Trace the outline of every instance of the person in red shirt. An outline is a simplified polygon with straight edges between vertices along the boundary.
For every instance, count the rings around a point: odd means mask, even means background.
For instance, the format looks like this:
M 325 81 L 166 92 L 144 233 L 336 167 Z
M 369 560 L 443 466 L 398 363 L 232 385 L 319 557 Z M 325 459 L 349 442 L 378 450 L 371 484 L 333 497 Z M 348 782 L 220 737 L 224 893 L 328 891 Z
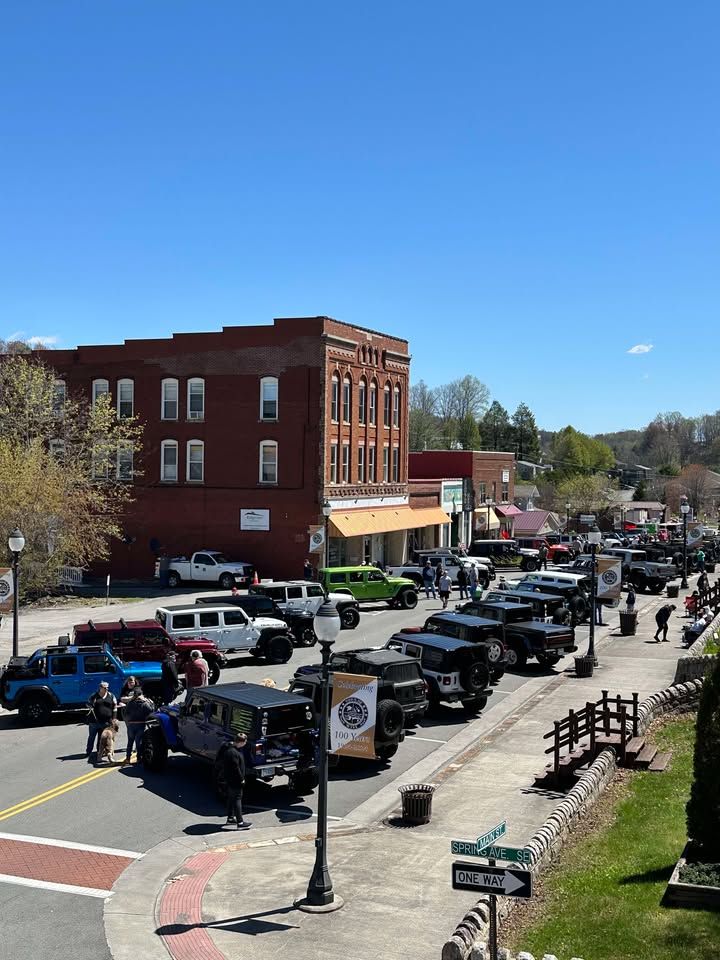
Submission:
M 208 664 L 198 650 L 193 650 L 190 656 L 190 660 L 187 664 L 185 670 L 187 695 L 189 696 L 193 688 L 204 686 L 208 684 L 209 670 Z

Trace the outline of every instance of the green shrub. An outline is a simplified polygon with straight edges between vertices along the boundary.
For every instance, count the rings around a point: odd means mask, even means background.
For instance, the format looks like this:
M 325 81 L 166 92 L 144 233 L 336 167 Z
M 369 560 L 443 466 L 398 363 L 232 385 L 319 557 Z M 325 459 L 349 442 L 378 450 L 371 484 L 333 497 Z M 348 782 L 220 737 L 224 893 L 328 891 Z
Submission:
M 695 842 L 703 859 L 707 861 L 720 860 L 720 659 L 704 681 L 698 709 L 693 767 L 694 775 L 689 802 L 686 808 L 688 837 Z
M 687 863 L 680 869 L 679 878 L 681 882 L 717 887 L 720 887 L 720 863 Z

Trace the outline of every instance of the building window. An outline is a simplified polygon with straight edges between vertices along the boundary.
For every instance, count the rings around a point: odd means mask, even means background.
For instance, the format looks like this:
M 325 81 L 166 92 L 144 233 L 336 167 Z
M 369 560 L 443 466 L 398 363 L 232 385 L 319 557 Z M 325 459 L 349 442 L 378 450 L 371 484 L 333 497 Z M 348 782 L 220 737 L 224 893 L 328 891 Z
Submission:
M 162 379 L 161 388 L 161 419 L 166 420 L 178 420 L 178 380 L 173 378 Z
M 131 418 L 134 413 L 134 382 L 130 379 L 120 379 L 117 384 L 117 407 L 118 417 L 121 419 Z
M 189 420 L 204 420 L 205 392 L 205 384 L 203 379 L 199 378 L 193 378 L 188 380 L 188 388 L 187 407 Z
M 396 429 L 400 427 L 400 398 L 401 396 L 400 387 L 396 385 L 393 392 L 393 425 Z
M 109 394 L 109 382 L 105 379 L 97 379 L 92 381 L 92 401 L 93 407 L 101 396 Z
M 64 409 L 66 398 L 66 385 L 64 380 L 55 380 L 53 387 L 53 414 L 57 417 L 62 417 L 64 414 Z
M 133 476 L 133 446 L 125 444 L 118 447 L 117 456 L 117 480 L 127 481 L 131 480 Z
M 330 445 L 330 481 L 332 484 L 336 484 L 338 479 L 338 445 L 334 443 Z
M 65 441 L 61 439 L 54 439 L 49 441 L 49 452 L 52 457 L 57 460 L 62 460 L 65 453 Z
M 370 483 L 376 483 L 376 449 L 375 445 L 370 445 L 368 452 L 368 479 Z
M 188 482 L 204 482 L 204 443 L 200 440 L 189 440 L 187 445 L 186 478 Z
M 478 502 L 483 503 L 487 496 L 486 489 L 486 482 L 482 481 L 478 483 Z
M 369 424 L 375 427 L 377 419 L 377 386 L 374 382 L 370 384 L 369 405 Z
M 261 483 L 274 484 L 278 483 L 278 445 L 276 441 L 267 440 L 260 443 L 260 465 L 259 478 Z
M 343 444 L 342 451 L 342 483 L 349 483 L 350 479 L 350 448 L 349 444 Z
M 359 445 L 358 450 L 358 460 L 357 462 L 358 466 L 357 477 L 359 483 L 365 483 L 365 445 Z
M 347 375 L 343 381 L 342 408 L 343 406 L 343 423 L 351 423 L 351 380 Z
M 508 502 L 509 498 L 509 483 L 502 483 L 501 492 L 501 496 L 503 504 L 504 503 Z
M 400 479 L 400 452 L 399 447 L 393 447 L 392 454 L 392 480 L 397 483 Z
M 367 387 L 365 379 L 361 379 L 359 383 L 358 392 L 358 410 L 359 424 L 364 425 L 366 421 Z
M 389 482 L 389 447 L 385 446 L 383 448 L 383 453 L 382 476 L 383 482 Z
M 177 441 L 171 440 L 166 440 L 161 442 L 161 481 L 166 482 L 177 482 L 178 478 L 178 445 Z
M 92 453 L 92 464 L 91 462 L 92 475 L 94 479 L 108 479 L 108 456 L 106 448 L 94 447 Z
M 333 374 L 331 384 L 331 422 L 338 422 L 339 418 L 339 378 L 337 374 Z
M 492 481 L 492 498 L 494 502 L 496 502 L 497 496 L 497 485 L 496 481 Z
M 383 402 L 384 400 L 383 413 L 383 421 L 384 427 L 389 428 L 391 424 L 391 390 L 389 385 L 385 385 L 384 389 Z
M 278 418 L 278 379 L 275 377 L 265 377 L 260 379 L 260 419 L 266 421 L 276 421 Z

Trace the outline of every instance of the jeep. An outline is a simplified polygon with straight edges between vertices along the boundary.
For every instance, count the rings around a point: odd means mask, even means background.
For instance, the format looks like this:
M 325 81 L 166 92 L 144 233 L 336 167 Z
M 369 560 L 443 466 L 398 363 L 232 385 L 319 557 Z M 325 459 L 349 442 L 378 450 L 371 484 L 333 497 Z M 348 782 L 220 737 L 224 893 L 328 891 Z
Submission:
M 276 776 L 287 776 L 290 788 L 302 795 L 312 792 L 318 782 L 318 732 L 315 710 L 311 699 L 254 683 L 235 682 L 193 689 L 185 703 L 160 708 L 147 720 L 142 749 L 143 763 L 147 770 L 158 772 L 165 768 L 170 750 L 199 759 L 212 767 L 213 779 L 217 793 L 221 796 L 225 793 L 222 753 L 239 731 L 249 737 L 244 750 L 247 781 L 271 782 Z
M 532 619 L 532 607 L 528 604 L 519 604 L 511 602 L 492 602 L 482 601 L 476 605 L 479 616 L 494 620 L 503 625 L 508 669 L 523 669 L 529 657 L 534 657 L 544 666 L 555 666 L 564 654 L 578 650 L 574 642 L 574 629 L 568 626 L 543 623 Z
M 214 642 L 201 637 L 190 640 L 181 640 L 171 637 L 155 619 L 128 621 L 121 618 L 118 622 L 95 622 L 90 620 L 85 624 L 76 624 L 73 628 L 72 643 L 79 647 L 96 646 L 107 644 L 122 661 L 164 661 L 171 650 L 177 655 L 177 670 L 183 674 L 193 648 L 200 650 L 209 667 L 209 683 L 216 684 L 220 676 L 220 671 L 227 661 Z
M 505 673 L 506 661 L 502 627 L 495 621 L 484 617 L 447 612 L 434 615 L 428 618 L 421 632 L 428 633 L 437 633 L 458 638 L 479 645 L 485 654 L 483 661 L 488 669 L 493 683 L 499 681 Z
M 375 566 L 349 566 L 345 567 L 324 568 L 319 571 L 321 581 L 327 590 L 353 595 L 357 602 L 371 602 L 386 601 L 392 607 L 411 609 L 417 605 L 418 597 L 416 584 L 411 580 L 406 578 L 389 576 Z
M 615 548 L 608 547 L 603 549 L 602 556 L 609 556 L 621 560 L 623 579 L 631 582 L 638 591 L 643 591 L 647 588 L 652 594 L 659 594 L 664 588 L 667 583 L 677 577 L 677 569 L 673 563 L 660 563 L 649 560 L 645 551 L 619 547 Z
M 590 612 L 591 571 L 578 568 L 573 570 L 561 571 L 545 571 L 530 573 L 508 585 L 509 590 L 530 591 L 560 596 L 571 613 L 571 624 L 574 626 L 589 618 Z M 580 564 L 577 559 L 574 564 Z
M 400 631 L 386 642 L 386 649 L 398 651 L 419 660 L 424 677 L 428 685 L 428 694 L 431 707 L 437 707 L 442 702 L 460 702 L 468 715 L 474 716 L 486 706 L 488 697 L 492 695 L 489 670 L 483 661 L 484 652 L 480 646 L 467 641 L 434 633 L 407 633 Z
M 184 604 L 175 606 L 160 607 L 156 612 L 156 619 L 169 635 L 177 639 L 195 639 L 198 635 L 213 639 L 224 653 L 230 653 L 246 651 L 255 657 L 266 659 L 270 663 L 285 663 L 292 657 L 293 645 L 287 625 L 283 620 L 261 617 L 250 620 L 245 612 L 231 603 L 220 607 L 208 607 Z
M 548 593 L 535 592 L 528 590 L 490 590 L 483 596 L 483 601 L 513 602 L 532 606 L 532 619 L 547 623 L 562 624 L 571 623 L 572 615 L 562 596 Z M 475 601 L 471 600 L 457 606 L 456 611 L 478 617 L 478 605 L 481 601 Z
M 312 646 L 318 641 L 314 629 L 314 613 L 309 610 L 282 610 L 272 598 L 263 594 L 237 594 L 233 595 L 215 596 L 196 598 L 195 605 L 223 606 L 228 605 L 241 607 L 251 620 L 261 617 L 268 617 L 284 621 L 288 626 L 295 646 Z
M 359 604 L 344 592 L 326 592 L 321 584 L 307 581 L 267 581 L 252 585 L 249 589 L 249 594 L 262 594 L 273 599 L 280 609 L 287 612 L 308 611 L 314 615 L 325 602 L 331 602 L 337 609 L 342 629 L 355 629 L 360 621 Z
M 514 540 L 506 539 L 487 539 L 485 540 L 472 540 L 469 551 L 471 557 L 486 558 L 490 559 L 497 568 L 519 568 L 524 571 L 535 571 L 539 565 L 538 551 L 533 549 L 520 548 Z
M 86 708 L 89 697 L 96 692 L 101 681 L 107 681 L 110 691 L 118 698 L 127 679 L 133 674 L 140 682 L 149 699 L 159 698 L 161 691 L 161 664 L 157 662 L 140 662 L 122 663 L 108 646 L 84 647 L 61 645 L 40 648 L 29 657 L 12 657 L 0 675 L 0 703 L 8 710 L 17 709 L 20 721 L 28 725 L 40 725 L 48 722 L 52 712 L 81 710 Z

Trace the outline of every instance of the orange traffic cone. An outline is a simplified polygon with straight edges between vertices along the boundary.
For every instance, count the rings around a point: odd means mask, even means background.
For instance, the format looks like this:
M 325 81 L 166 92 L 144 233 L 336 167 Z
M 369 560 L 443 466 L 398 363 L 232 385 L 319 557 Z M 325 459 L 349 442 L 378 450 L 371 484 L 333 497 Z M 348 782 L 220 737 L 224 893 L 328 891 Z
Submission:
M 260 583 L 257 571 L 256 569 L 253 574 L 252 584 L 254 585 L 258 585 Z

